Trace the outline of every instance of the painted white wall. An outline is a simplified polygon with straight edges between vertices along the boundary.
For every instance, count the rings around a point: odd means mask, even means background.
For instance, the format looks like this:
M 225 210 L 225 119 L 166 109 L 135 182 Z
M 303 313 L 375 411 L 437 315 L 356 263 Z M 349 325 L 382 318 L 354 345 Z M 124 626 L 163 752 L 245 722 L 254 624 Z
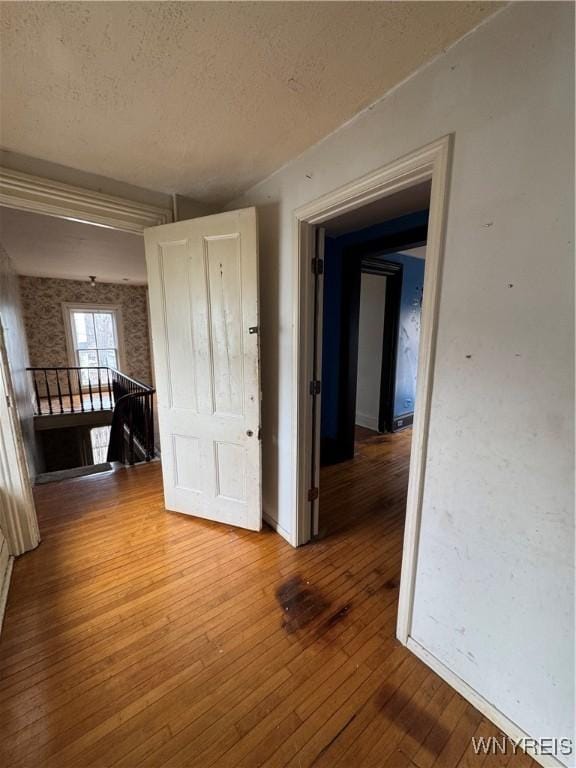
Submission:
M 32 391 L 27 368 L 30 364 L 18 277 L 13 262 L 2 243 L 0 243 L 0 317 L 4 330 L 4 335 L 12 382 L 14 389 L 17 409 L 21 425 L 26 451 L 26 457 L 30 476 L 34 477 L 42 468 L 36 447 L 33 419 L 34 408 Z
M 377 431 L 380 406 L 380 392 L 382 357 L 382 348 L 386 286 L 386 277 L 363 273 L 361 277 L 359 324 L 356 414 L 356 424 Z
M 293 386 L 293 211 L 298 207 L 449 132 L 455 135 L 426 477 L 412 635 L 416 640 L 531 736 L 570 736 L 574 701 L 573 370 L 573 269 L 573 51 L 574 9 L 570 3 L 514 3 L 365 112 L 237 200 L 230 207 L 259 205 L 261 245 L 264 499 L 266 512 L 289 537 L 294 526 L 295 494 Z
M 40 539 L 29 476 L 35 472 L 34 436 L 32 398 L 27 374 L 28 356 L 17 279 L 8 255 L 0 243 L 0 527 L 8 543 L 8 555 L 19 555 L 37 546 Z M 0 614 L 3 609 L 4 592 L 0 591 Z

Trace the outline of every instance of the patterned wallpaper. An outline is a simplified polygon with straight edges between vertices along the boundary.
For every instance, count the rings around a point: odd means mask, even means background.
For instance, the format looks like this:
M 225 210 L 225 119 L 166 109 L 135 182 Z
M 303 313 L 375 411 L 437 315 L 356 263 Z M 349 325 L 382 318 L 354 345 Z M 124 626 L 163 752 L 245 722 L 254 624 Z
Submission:
M 46 278 L 26 277 L 20 276 L 20 290 L 27 336 L 30 361 L 32 367 L 68 366 L 69 362 L 67 351 L 62 303 L 112 304 L 121 306 L 126 362 L 124 373 L 146 384 L 152 384 L 146 287 L 121 284 L 99 283 L 92 287 L 89 282 Z

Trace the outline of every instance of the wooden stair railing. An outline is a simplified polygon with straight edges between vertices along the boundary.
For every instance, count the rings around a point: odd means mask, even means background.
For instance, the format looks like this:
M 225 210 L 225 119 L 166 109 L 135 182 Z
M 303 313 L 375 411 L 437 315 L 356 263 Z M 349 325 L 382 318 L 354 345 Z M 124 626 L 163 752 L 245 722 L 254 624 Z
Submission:
M 26 369 L 30 372 L 35 399 L 35 416 L 69 413 L 83 413 L 91 411 L 113 410 L 112 369 L 105 367 L 79 367 L 33 367 Z
M 76 413 L 87 413 L 106 410 L 113 411 L 107 460 L 133 464 L 138 460 L 150 461 L 154 454 L 154 432 L 153 403 L 154 389 L 110 367 L 71 367 L 32 367 L 27 369 L 30 373 L 35 402 L 35 416 L 41 416 Z
M 149 461 L 154 457 L 154 436 L 153 397 L 155 390 L 111 368 L 112 372 L 112 389 L 115 404 L 110 434 L 107 461 L 117 461 L 133 465 L 137 459 Z

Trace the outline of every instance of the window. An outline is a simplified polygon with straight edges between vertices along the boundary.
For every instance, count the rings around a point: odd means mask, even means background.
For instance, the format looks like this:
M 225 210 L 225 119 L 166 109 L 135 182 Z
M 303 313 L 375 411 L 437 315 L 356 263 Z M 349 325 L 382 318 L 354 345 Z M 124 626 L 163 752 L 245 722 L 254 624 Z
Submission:
M 79 305 L 75 306 L 65 305 L 65 312 L 67 316 L 68 338 L 70 349 L 70 355 L 73 365 L 85 368 L 107 367 L 119 369 L 121 365 L 121 350 L 119 340 L 119 309 L 115 307 Z M 92 385 L 97 381 L 97 371 L 87 372 L 81 375 L 82 387 L 87 386 L 89 380 Z
M 107 462 L 107 455 L 109 442 L 110 430 L 109 426 L 91 428 L 90 434 L 93 458 L 93 464 L 99 464 Z

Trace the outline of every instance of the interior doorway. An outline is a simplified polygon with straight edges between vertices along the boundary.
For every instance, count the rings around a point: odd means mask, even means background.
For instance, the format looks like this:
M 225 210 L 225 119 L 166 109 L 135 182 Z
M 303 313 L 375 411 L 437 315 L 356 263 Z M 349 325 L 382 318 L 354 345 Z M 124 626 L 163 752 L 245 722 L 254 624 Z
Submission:
M 324 325 L 325 249 L 328 237 L 368 228 L 377 222 L 384 223 L 407 213 L 405 207 L 391 213 L 390 206 L 407 200 L 418 187 L 429 205 L 426 220 L 414 226 L 425 226 L 424 236 L 409 243 L 413 249 L 426 244 L 426 269 L 421 288 L 421 323 L 417 356 L 415 401 L 418 406 L 411 412 L 412 434 L 408 441 L 408 431 L 394 431 L 377 437 L 381 440 L 402 439 L 409 444 L 409 456 L 406 460 L 407 490 L 404 485 L 405 502 L 401 504 L 404 530 L 399 555 L 401 563 L 398 604 L 397 637 L 406 645 L 410 639 L 413 593 L 426 462 L 427 437 L 430 417 L 434 356 L 444 233 L 448 194 L 448 174 L 451 151 L 451 137 L 447 136 L 309 203 L 295 211 L 295 290 L 297 301 L 294 326 L 296 357 L 295 411 L 297 418 L 295 437 L 296 470 L 295 543 L 304 544 L 320 533 L 320 511 L 322 503 L 322 402 L 325 384 L 322 380 Z M 377 243 L 378 258 L 409 248 L 404 235 L 401 244 L 397 240 L 399 231 L 387 231 L 387 243 Z M 341 344 L 342 331 L 330 337 L 343 359 L 355 358 L 349 342 Z M 353 365 L 347 365 L 344 387 L 353 390 L 357 387 L 357 359 L 355 371 Z M 358 331 L 354 327 L 355 319 L 348 312 L 344 329 L 353 339 Z M 372 236 L 354 244 L 373 251 L 376 238 Z M 356 280 L 361 280 L 361 269 L 355 259 Z M 350 492 L 342 484 L 336 492 L 342 495 Z M 331 465 L 342 476 L 342 463 Z M 347 284 L 349 276 L 344 272 L 340 278 Z M 371 481 L 379 471 L 376 466 L 370 477 Z M 342 409 L 342 399 L 339 395 L 335 400 Z M 349 419 L 343 428 L 350 431 Z M 399 427 L 410 427 L 404 422 Z
M 144 349 L 152 338 L 155 356 L 150 348 L 150 378 L 154 386 L 158 377 L 158 399 L 155 387 L 116 368 L 123 363 L 123 338 L 135 325 L 126 318 L 133 302 L 115 308 L 116 301 L 93 301 L 106 281 L 93 267 L 83 273 L 81 301 L 50 292 L 46 315 L 59 314 L 65 328 L 58 337 L 68 336 L 68 360 L 45 364 L 50 344 L 40 344 L 41 362 L 27 368 L 35 409 L 35 429 L 65 429 L 63 422 L 83 421 L 85 453 L 103 456 L 102 430 L 98 439 L 87 430 L 110 426 L 107 463 L 134 464 L 157 456 L 156 435 L 160 435 L 166 509 L 254 530 L 262 528 L 258 250 L 257 216 L 254 208 L 199 215 L 198 206 L 179 206 L 177 195 L 172 210 L 143 204 L 0 168 L 3 218 L 11 219 L 18 243 L 30 228 L 20 226 L 23 217 L 34 217 L 42 227 L 90 227 L 109 237 L 141 235 L 137 239 L 137 266 L 143 271 L 145 328 L 131 344 L 126 338 L 126 359 Z M 112 248 L 101 248 L 96 255 L 108 280 L 117 276 L 125 260 L 116 258 Z M 72 243 L 63 281 L 60 273 L 51 277 L 65 282 L 83 262 Z M 193 208 L 193 219 L 180 218 L 179 207 Z M 42 275 L 19 270 L 22 277 L 45 279 Z M 34 330 L 45 325 L 42 318 L 31 324 Z M 21 248 L 26 257 L 31 249 Z
M 362 209 L 343 223 L 337 218 L 322 229 L 323 245 L 321 343 L 320 463 L 317 536 L 322 537 L 345 531 L 354 526 L 373 524 L 371 518 L 394 513 L 403 516 L 408 480 L 412 425 L 416 403 L 418 359 L 431 183 L 424 182 L 383 200 L 370 214 L 372 222 Z

